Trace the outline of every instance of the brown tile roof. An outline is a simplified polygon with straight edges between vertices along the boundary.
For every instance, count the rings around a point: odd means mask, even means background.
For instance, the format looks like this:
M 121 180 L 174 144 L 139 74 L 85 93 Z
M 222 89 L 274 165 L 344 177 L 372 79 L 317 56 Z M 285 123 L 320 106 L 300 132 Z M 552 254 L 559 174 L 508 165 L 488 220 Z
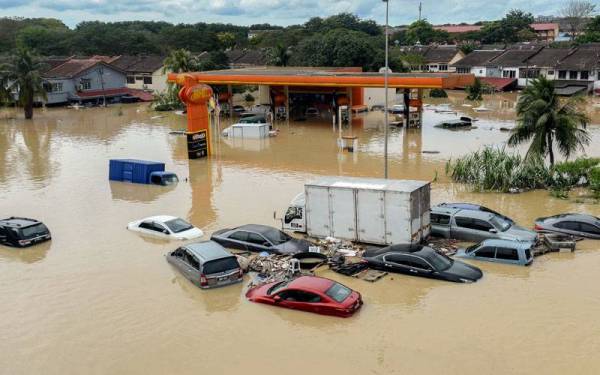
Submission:
M 228 57 L 230 65 L 241 65 L 262 66 L 267 65 L 268 60 L 266 52 L 263 50 L 231 50 L 226 52 Z
M 43 73 L 43 78 L 72 78 L 97 65 L 98 64 L 102 64 L 110 67 L 118 71 L 122 71 L 123 70 L 105 62 L 103 57 L 95 57 L 97 58 L 78 59 L 72 58 L 61 64 Z
M 595 69 L 600 67 L 600 48 L 596 48 L 583 46 L 583 47 L 578 48 L 567 56 L 558 64 L 557 69 L 570 70 L 575 70 L 582 71 Z
M 162 68 L 164 64 L 165 56 L 149 55 L 148 56 L 142 55 L 139 56 L 123 55 L 115 58 L 110 62 L 110 64 L 128 73 L 152 73 Z
M 438 30 L 442 30 L 447 32 L 450 33 L 463 33 L 475 31 L 480 31 L 482 28 L 482 26 L 476 25 L 442 25 L 440 26 L 434 26 L 434 29 Z
M 509 49 L 495 58 L 485 65 L 488 66 L 515 67 L 527 66 L 526 60 L 534 55 L 538 50 L 524 49 Z
M 528 59 L 527 62 L 529 66 L 544 67 L 554 67 L 558 65 L 558 63 L 574 51 L 570 49 L 560 48 L 544 48 L 539 52 Z
M 470 68 L 474 66 L 485 66 L 488 62 L 504 52 L 503 50 L 475 50 L 467 55 L 463 58 L 454 64 L 452 66 L 459 67 Z

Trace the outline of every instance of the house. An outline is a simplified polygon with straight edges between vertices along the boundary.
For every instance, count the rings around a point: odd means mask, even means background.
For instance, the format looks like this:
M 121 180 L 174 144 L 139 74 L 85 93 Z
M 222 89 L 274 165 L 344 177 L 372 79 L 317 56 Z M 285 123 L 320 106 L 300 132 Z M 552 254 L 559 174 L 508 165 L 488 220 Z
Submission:
M 499 71 L 492 71 L 494 66 L 489 66 L 490 61 L 504 52 L 503 50 L 475 50 L 470 53 L 460 60 L 452 65 L 457 73 L 469 73 L 473 74 L 477 77 L 500 77 L 501 75 Z
M 526 83 L 528 78 L 525 74 L 528 69 L 528 59 L 540 51 L 541 48 L 524 48 L 522 49 L 510 49 L 506 50 L 502 53 L 488 62 L 486 66 L 488 69 L 488 77 L 497 75 L 503 78 L 514 78 L 518 80 L 518 86 L 523 87 Z M 494 71 L 494 75 L 490 73 Z
M 455 72 L 454 64 L 466 56 L 456 45 L 442 45 L 440 46 L 410 46 L 400 47 L 400 51 L 404 54 L 411 54 L 423 56 L 423 65 L 415 67 L 413 69 L 417 71 L 436 72 Z
M 550 42 L 554 42 L 559 35 L 559 23 L 534 23 L 529 26 L 536 32 L 537 40 L 541 41 Z
M 571 95 L 576 92 L 584 91 L 588 92 L 599 87 L 600 81 L 600 44 L 593 44 L 583 45 L 573 50 L 560 61 L 555 67 L 555 71 L 559 72 L 555 77 L 555 84 L 560 94 Z
M 551 80 L 556 79 L 558 75 L 556 69 L 560 62 L 568 56 L 572 51 L 571 49 L 561 48 L 543 48 L 526 60 L 526 67 L 520 72 L 519 76 L 527 79 L 531 79 L 543 76 Z M 524 87 L 528 82 L 520 82 Z
M 233 49 L 225 52 L 228 58 L 231 69 L 239 68 L 243 68 L 261 66 L 266 66 L 269 60 L 267 54 L 266 50 L 262 49 L 257 50 L 243 49 Z
M 47 94 L 46 104 L 50 105 L 74 102 L 88 102 L 93 101 L 100 102 L 105 99 L 119 98 L 128 94 L 126 87 L 126 77 L 125 72 L 109 64 L 101 57 L 94 56 L 90 58 L 71 58 L 42 73 Z
M 164 92 L 167 88 L 167 76 L 168 72 L 163 71 L 165 56 L 147 55 L 134 56 L 128 55 L 123 55 L 116 57 L 110 61 L 111 65 L 125 72 L 126 72 L 126 82 L 128 88 L 143 90 L 155 93 L 159 93 Z

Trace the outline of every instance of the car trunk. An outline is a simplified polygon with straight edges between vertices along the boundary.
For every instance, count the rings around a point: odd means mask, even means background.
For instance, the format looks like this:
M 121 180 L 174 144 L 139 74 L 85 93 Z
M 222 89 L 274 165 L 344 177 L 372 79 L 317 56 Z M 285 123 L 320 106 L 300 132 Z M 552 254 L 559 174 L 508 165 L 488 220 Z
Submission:
M 203 274 L 206 279 L 208 286 L 215 286 L 224 285 L 239 281 L 242 277 L 241 269 L 236 258 L 232 256 L 207 262 L 203 266 Z

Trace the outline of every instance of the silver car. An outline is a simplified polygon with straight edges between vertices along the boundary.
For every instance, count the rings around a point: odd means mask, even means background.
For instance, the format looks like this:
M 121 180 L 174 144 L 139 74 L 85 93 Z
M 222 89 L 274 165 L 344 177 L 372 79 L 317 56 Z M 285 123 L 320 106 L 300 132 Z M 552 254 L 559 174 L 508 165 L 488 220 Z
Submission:
M 232 284 L 242 282 L 243 276 L 243 272 L 235 256 L 230 253 L 220 245 L 213 241 L 206 241 L 186 245 L 179 248 L 167 255 L 167 261 L 177 268 L 183 275 L 193 283 L 201 288 L 213 288 Z
M 512 223 L 501 216 L 490 212 L 461 209 L 439 206 L 434 206 L 431 211 L 431 234 L 435 236 L 473 242 L 479 242 L 488 239 L 500 239 L 531 242 L 537 242 L 537 233 Z

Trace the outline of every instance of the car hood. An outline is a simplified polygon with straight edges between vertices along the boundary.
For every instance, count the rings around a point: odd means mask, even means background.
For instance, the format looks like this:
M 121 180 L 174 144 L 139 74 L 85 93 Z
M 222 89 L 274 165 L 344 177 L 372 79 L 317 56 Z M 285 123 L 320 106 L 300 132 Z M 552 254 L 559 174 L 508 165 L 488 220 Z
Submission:
M 451 274 L 460 278 L 461 278 L 473 281 L 480 279 L 483 275 L 482 271 L 478 268 L 460 261 L 455 260 L 450 268 L 444 271 L 446 273 Z
M 283 254 L 292 254 L 301 252 L 305 252 L 309 250 L 309 246 L 311 246 L 310 242 L 302 239 L 296 239 L 294 238 L 284 243 L 273 247 L 278 251 Z
M 194 228 L 178 233 L 174 233 L 174 237 L 178 238 L 179 239 L 189 240 L 198 238 L 203 236 L 203 231 L 198 228 L 194 227 Z
M 538 234 L 534 231 L 525 228 L 517 225 L 513 225 L 507 231 L 499 233 L 499 237 L 503 239 L 507 239 L 521 241 L 532 242 L 536 242 Z

